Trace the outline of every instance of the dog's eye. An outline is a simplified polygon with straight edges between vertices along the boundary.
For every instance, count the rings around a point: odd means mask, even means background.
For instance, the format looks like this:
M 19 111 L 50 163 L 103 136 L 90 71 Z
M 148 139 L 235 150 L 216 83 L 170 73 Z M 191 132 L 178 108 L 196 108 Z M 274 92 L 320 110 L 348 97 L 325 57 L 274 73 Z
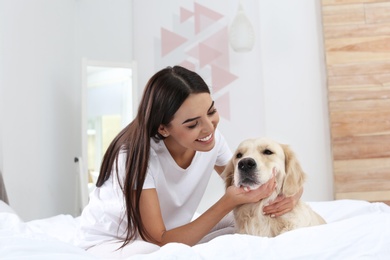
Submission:
M 236 158 L 241 158 L 242 157 L 242 153 L 237 153 Z
M 263 154 L 268 155 L 270 155 L 274 153 L 270 150 L 267 149 L 263 151 Z

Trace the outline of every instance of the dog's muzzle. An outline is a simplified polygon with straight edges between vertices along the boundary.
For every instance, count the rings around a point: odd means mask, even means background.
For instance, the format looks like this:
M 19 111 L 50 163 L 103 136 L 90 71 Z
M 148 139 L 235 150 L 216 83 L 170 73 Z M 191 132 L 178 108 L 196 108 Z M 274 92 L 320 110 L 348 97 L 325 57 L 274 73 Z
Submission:
M 244 158 L 238 162 L 238 167 L 240 171 L 249 172 L 256 168 L 257 166 L 257 165 L 254 159 L 250 158 Z
M 250 158 L 242 158 L 238 163 L 239 178 L 238 185 L 241 186 L 250 186 L 259 184 L 257 177 L 257 165 L 254 159 Z

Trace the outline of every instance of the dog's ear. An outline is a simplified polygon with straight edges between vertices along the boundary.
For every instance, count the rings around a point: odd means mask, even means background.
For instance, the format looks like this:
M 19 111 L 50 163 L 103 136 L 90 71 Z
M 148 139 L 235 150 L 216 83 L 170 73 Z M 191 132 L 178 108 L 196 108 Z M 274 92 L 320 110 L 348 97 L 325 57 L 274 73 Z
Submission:
M 285 155 L 285 167 L 286 175 L 284 181 L 283 180 L 282 192 L 286 197 L 291 196 L 295 194 L 299 191 L 300 191 L 305 181 L 306 177 L 306 175 L 302 169 L 298 160 L 295 154 L 288 145 L 282 144 L 282 147 L 284 151 Z
M 225 183 L 225 187 L 226 189 L 233 184 L 234 170 L 233 157 L 228 163 L 225 168 L 223 172 L 221 173 L 221 177 L 222 177 Z

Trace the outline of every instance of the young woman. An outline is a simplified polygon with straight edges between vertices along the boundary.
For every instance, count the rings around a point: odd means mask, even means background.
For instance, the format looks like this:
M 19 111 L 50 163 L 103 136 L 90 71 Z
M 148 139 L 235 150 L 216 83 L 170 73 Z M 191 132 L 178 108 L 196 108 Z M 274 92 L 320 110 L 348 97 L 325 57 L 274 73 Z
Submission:
M 191 246 L 211 239 L 218 235 L 234 233 L 234 222 L 230 212 L 238 205 L 255 202 L 269 195 L 275 187 L 274 178 L 257 190 L 247 191 L 240 187 L 230 186 L 221 198 L 209 209 L 193 221 L 194 215 L 206 188 L 208 181 L 214 169 L 220 175 L 233 154 L 218 129 L 219 116 L 208 87 L 201 77 L 196 73 L 179 66 L 165 68 L 153 75 L 146 85 L 136 118 L 118 134 L 105 153 L 95 191 L 91 192 L 89 203 L 83 211 L 78 236 L 78 245 L 99 256 L 127 256 L 139 253 L 149 253 L 170 242 L 180 242 Z M 265 214 L 280 215 L 291 210 L 302 193 L 289 198 L 281 198 L 264 209 Z

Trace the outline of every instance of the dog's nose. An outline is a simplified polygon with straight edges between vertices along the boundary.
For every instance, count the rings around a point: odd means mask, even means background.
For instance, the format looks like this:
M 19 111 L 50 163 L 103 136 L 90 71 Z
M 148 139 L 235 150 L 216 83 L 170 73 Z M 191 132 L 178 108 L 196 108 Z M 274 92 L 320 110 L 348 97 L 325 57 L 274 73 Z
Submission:
M 251 170 L 257 166 L 255 160 L 251 158 L 245 158 L 241 160 L 240 160 L 238 164 L 238 167 L 239 169 L 244 171 L 247 172 Z

